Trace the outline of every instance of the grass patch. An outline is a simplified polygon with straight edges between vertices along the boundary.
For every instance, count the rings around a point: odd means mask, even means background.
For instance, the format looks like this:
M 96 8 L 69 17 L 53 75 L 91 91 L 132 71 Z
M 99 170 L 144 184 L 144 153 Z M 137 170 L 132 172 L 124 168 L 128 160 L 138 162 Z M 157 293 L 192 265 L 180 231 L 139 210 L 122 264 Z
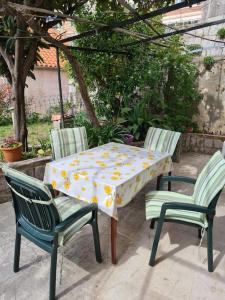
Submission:
M 43 139 L 49 137 L 49 130 L 53 127 L 52 124 L 53 123 L 43 122 L 38 122 L 40 123 L 30 124 L 27 125 L 28 129 L 28 141 L 29 145 L 35 145 L 39 144 L 38 139 Z M 1 143 L 4 139 L 5 138 L 9 136 L 13 136 L 14 134 L 12 125 L 7 125 L 3 126 L 0 126 L 0 141 Z

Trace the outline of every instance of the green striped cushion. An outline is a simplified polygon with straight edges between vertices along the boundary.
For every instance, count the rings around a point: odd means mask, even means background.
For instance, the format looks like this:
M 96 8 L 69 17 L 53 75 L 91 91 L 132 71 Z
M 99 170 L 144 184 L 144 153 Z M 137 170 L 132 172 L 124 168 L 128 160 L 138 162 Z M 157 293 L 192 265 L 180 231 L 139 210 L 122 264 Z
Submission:
M 55 129 L 53 129 L 50 133 L 50 138 L 53 155 L 54 159 L 58 159 L 77 153 L 88 149 L 88 144 L 86 131 L 85 127 L 79 127 L 75 128 Z
M 211 158 L 199 175 L 195 185 L 193 197 L 195 201 L 195 203 L 207 207 L 219 191 L 222 190 L 225 184 L 225 161 L 220 151 L 217 151 Z
M 44 192 L 48 195 L 50 199 L 52 199 L 52 195 L 48 187 L 44 182 L 37 179 L 26 174 L 15 169 L 9 167 L 5 164 L 2 165 L 2 170 L 6 177 L 8 175 L 27 183 L 38 188 Z
M 54 199 L 54 202 L 58 211 L 60 217 L 60 221 L 64 221 L 66 219 L 75 212 L 81 208 L 86 204 L 82 204 L 73 198 L 67 197 L 68 196 L 63 196 Z M 89 213 L 83 217 L 76 222 L 65 230 L 65 231 L 59 234 L 58 242 L 60 246 L 62 246 L 78 231 L 91 219 L 93 213 Z
M 194 200 L 192 196 L 183 195 L 178 193 L 165 191 L 152 191 L 154 192 L 150 192 L 145 196 L 146 202 L 146 219 L 149 220 L 147 219 L 159 218 L 161 212 L 161 208 L 164 202 L 175 202 L 188 203 L 193 204 Z M 204 214 L 196 212 L 181 210 L 170 209 L 166 211 L 166 219 L 174 220 L 178 220 L 195 224 L 205 228 L 207 227 L 207 221 Z
M 173 131 L 158 128 L 150 127 L 147 134 L 145 141 L 144 146 L 147 150 L 158 151 L 163 153 L 166 152 L 170 154 L 172 156 L 174 153 L 177 144 L 181 134 L 182 133 Z

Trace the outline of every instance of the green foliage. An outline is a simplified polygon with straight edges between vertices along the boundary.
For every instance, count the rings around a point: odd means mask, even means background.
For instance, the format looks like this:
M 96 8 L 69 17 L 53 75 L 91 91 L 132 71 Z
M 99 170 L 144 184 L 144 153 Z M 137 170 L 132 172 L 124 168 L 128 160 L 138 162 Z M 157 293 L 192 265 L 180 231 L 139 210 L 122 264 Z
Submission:
M 93 127 L 85 113 L 79 113 L 75 116 L 74 121 L 74 126 L 83 126 L 86 128 L 88 140 L 89 147 L 93 147 L 101 145 L 110 142 L 114 142 L 123 143 L 123 135 L 127 133 L 127 130 L 118 122 L 113 122 L 105 121 L 100 128 L 97 128 Z
M 82 64 L 88 86 L 92 93 L 92 100 L 99 117 L 112 122 L 122 122 L 123 126 L 134 136 L 136 140 L 144 140 L 149 126 L 157 126 L 174 130 L 185 131 L 187 127 L 193 127 L 192 118 L 197 111 L 197 106 L 201 97 L 198 92 L 196 81 L 198 74 L 196 65 L 192 62 L 193 56 L 181 45 L 179 37 L 171 37 L 166 44 L 167 48 L 152 44 L 137 45 L 127 49 L 129 55 L 124 55 L 101 53 L 75 52 L 78 59 Z M 76 46 L 87 47 L 92 47 L 115 50 L 121 49 L 120 45 L 134 41 L 131 37 L 126 35 L 113 32 L 106 32 L 87 38 L 76 41 Z M 128 18 L 121 7 L 115 6 L 113 10 L 109 10 L 109 7 L 100 9 L 96 1 L 93 1 L 96 5 L 95 9 L 90 3 L 86 8 L 79 12 L 80 17 L 86 16 L 95 21 L 109 24 L 110 22 L 119 21 Z M 140 22 L 129 27 L 130 30 L 141 32 L 150 36 L 156 34 L 145 24 Z M 83 24 L 76 27 L 77 32 L 83 32 L 91 27 Z M 163 32 L 163 27 L 154 25 L 157 32 Z
M 47 112 L 47 114 L 50 118 L 53 114 L 59 114 L 61 112 L 60 105 L 58 104 L 56 105 L 54 105 L 49 108 Z M 64 113 L 66 114 L 70 113 L 69 112 L 72 108 L 72 103 L 68 101 L 64 101 L 63 105 Z
M 217 35 L 220 39 L 224 40 L 225 38 L 225 28 L 221 28 L 217 31 Z
M 200 44 L 189 44 L 191 45 L 187 45 L 187 50 L 191 52 L 193 55 L 200 55 L 202 51 L 202 48 Z
M 211 70 L 214 65 L 216 61 L 215 61 L 214 57 L 210 56 L 208 56 L 204 58 L 203 63 L 205 67 L 206 70 L 211 71 Z
M 40 113 L 33 112 L 31 113 L 27 116 L 27 123 L 30 124 L 34 124 L 38 122 L 39 120 L 40 122 Z
M 7 125 L 12 124 L 12 120 L 11 113 L 9 109 L 9 103 L 7 99 L 6 93 L 2 90 L 0 90 L 0 126 L 5 125 Z
M 32 159 L 33 158 L 37 157 L 37 155 L 34 147 L 31 147 L 33 148 L 29 151 L 25 152 L 22 153 L 22 160 Z
M 38 155 L 41 156 L 45 156 L 50 155 L 52 151 L 51 150 L 51 145 L 50 138 L 48 137 L 44 138 L 39 138 L 38 141 L 41 147 L 37 152 Z

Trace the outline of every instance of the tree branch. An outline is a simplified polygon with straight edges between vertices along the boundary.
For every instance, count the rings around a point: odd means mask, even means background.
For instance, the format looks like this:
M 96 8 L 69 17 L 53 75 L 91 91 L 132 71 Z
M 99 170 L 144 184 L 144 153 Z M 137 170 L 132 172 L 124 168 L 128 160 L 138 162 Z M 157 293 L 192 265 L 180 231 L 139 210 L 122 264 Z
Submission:
M 27 55 L 26 59 L 24 63 L 23 71 L 24 81 L 25 81 L 28 74 L 35 61 L 35 59 L 38 47 L 38 40 L 33 40 L 29 48 L 29 51 Z
M 6 64 L 12 78 L 13 78 L 13 75 L 14 63 L 12 58 L 11 55 L 7 54 L 5 51 L 5 50 L 1 44 L 0 42 L 0 53 L 4 60 Z
M 7 5 L 11 8 L 13 8 L 22 13 L 24 13 L 24 11 L 29 11 L 36 12 L 41 13 L 39 12 L 49 15 L 54 15 L 60 17 L 64 19 L 71 19 L 76 21 L 80 23 L 88 24 L 93 25 L 98 27 L 102 27 L 107 26 L 106 24 L 82 18 L 75 16 L 70 16 L 70 15 L 54 11 L 51 11 L 46 9 L 33 7 L 25 5 L 18 4 L 16 3 L 8 2 Z M 142 39 L 147 37 L 148 38 L 149 36 L 141 34 L 140 33 L 118 27 L 111 30 L 113 31 L 121 33 L 140 39 Z

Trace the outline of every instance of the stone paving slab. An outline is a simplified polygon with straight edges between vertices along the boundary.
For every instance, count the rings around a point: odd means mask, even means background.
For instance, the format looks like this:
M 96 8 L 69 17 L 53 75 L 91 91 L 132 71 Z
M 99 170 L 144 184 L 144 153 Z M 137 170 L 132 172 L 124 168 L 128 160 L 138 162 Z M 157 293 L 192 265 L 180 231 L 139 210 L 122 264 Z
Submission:
M 206 255 L 206 238 L 204 238 L 202 248 L 198 247 L 197 229 L 191 227 L 169 223 L 164 226 L 157 254 L 158 262 L 154 268 L 148 266 L 148 262 L 154 234 L 154 230 L 149 230 L 149 222 L 145 222 L 144 201 L 144 192 L 155 189 L 155 181 L 143 190 L 130 204 L 119 211 L 118 248 L 119 263 L 115 266 L 111 264 L 110 255 L 110 219 L 102 213 L 99 217 L 100 236 L 103 258 L 103 264 L 95 263 L 95 258 L 91 228 L 87 227 L 75 236 L 65 249 L 62 285 L 59 285 L 60 264 L 61 258 L 59 254 L 57 273 L 57 299 L 106 300 L 145 300 L 149 299 L 156 300 L 187 299 L 196 300 L 205 299 L 210 300 L 225 299 L 225 236 L 224 232 L 225 224 L 225 193 L 222 194 L 218 207 L 214 230 L 214 249 L 215 269 L 214 273 L 208 273 Z M 50 256 L 27 240 L 22 239 L 20 270 L 18 273 L 13 273 L 12 266 L 13 259 L 15 230 L 14 221 L 14 214 L 10 203 L 0 204 L 0 299 L 5 300 L 18 299 L 16 300 L 28 299 L 43 300 L 48 298 Z M 180 163 L 175 165 L 174 174 L 196 176 L 210 156 L 193 153 L 182 154 Z M 174 184 L 172 189 L 189 194 L 193 193 L 190 186 L 183 184 Z

